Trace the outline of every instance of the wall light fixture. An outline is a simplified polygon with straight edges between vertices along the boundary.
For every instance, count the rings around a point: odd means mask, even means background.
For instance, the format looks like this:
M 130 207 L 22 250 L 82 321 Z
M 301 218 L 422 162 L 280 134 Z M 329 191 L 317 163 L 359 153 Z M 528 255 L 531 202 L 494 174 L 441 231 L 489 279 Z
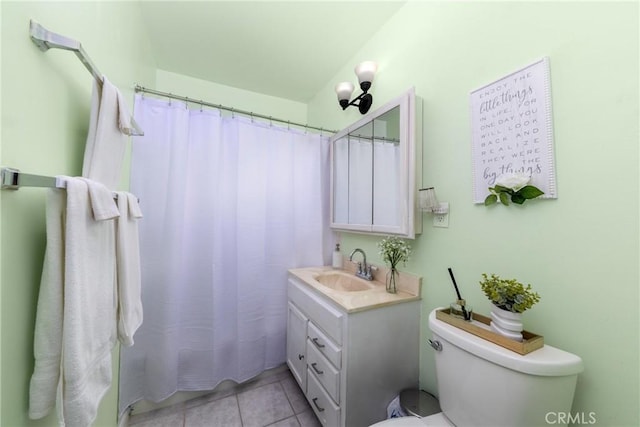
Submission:
M 431 213 L 437 215 L 444 215 L 448 213 L 448 203 L 444 202 L 439 202 L 436 196 L 434 187 L 427 187 L 419 190 L 418 202 L 420 210 L 424 212 Z
M 375 74 L 377 70 L 377 64 L 372 61 L 365 61 L 356 66 L 354 70 L 358 78 L 360 87 L 363 93 L 362 93 L 350 102 L 351 96 L 354 90 L 354 85 L 350 82 L 343 82 L 336 85 L 335 90 L 336 91 L 339 103 L 343 110 L 352 105 L 357 106 L 361 114 L 366 114 L 369 110 L 373 101 L 372 95 L 368 93 L 372 83 Z

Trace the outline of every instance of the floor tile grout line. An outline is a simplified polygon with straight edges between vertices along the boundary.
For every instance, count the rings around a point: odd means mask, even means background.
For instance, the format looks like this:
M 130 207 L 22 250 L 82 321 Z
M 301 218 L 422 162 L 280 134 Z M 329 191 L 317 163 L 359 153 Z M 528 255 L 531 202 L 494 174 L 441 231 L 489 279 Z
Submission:
M 279 383 L 281 387 L 289 405 L 295 417 L 295 410 L 292 403 L 291 404 L 291 400 L 283 384 L 282 383 L 283 380 L 282 379 Z
M 292 404 L 291 403 L 286 391 L 282 383 L 282 380 L 279 380 L 278 383 L 280 386 L 289 406 L 289 409 L 291 409 L 291 413 L 293 414 L 280 419 L 276 420 L 269 424 L 264 427 L 266 427 L 284 420 L 294 417 L 296 418 L 296 422 L 300 425 L 300 423 L 297 417 L 294 409 Z
M 242 413 L 239 402 L 238 393 L 233 394 L 233 395 L 235 398 L 236 405 L 238 409 L 239 419 L 240 417 L 240 423 L 241 427 L 244 427 L 244 421 L 242 417 Z

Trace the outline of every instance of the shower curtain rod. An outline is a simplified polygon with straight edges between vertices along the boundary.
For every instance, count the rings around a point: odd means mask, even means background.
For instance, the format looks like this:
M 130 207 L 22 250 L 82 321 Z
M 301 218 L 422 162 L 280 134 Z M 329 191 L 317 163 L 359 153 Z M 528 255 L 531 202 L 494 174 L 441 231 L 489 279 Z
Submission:
M 310 129 L 319 131 L 321 132 L 335 133 L 338 131 L 307 125 L 309 124 L 302 124 L 287 120 L 281 119 L 252 112 L 237 109 L 196 99 L 183 96 L 175 95 L 171 93 L 164 92 L 153 89 L 146 88 L 136 84 L 134 88 L 135 92 L 147 93 L 159 96 L 191 103 L 214 108 L 221 110 L 229 111 L 233 114 L 236 113 L 256 118 L 267 120 L 271 122 L 277 122 L 287 124 L 288 126 L 292 125 L 306 129 Z

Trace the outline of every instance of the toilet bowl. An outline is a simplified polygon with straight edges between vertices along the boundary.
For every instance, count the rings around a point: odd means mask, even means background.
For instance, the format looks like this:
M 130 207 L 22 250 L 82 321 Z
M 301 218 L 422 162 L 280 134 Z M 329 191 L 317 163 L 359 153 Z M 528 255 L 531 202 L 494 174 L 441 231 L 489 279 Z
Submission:
M 422 418 L 412 417 L 395 418 L 376 423 L 372 427 L 476 426 L 512 427 L 546 425 L 545 416 L 550 413 L 570 413 L 578 375 L 584 368 L 580 357 L 548 345 L 525 355 L 520 355 L 437 319 L 435 309 L 429 314 L 429 327 L 432 333 L 432 340 L 441 343 L 435 354 L 439 401 L 443 412 Z

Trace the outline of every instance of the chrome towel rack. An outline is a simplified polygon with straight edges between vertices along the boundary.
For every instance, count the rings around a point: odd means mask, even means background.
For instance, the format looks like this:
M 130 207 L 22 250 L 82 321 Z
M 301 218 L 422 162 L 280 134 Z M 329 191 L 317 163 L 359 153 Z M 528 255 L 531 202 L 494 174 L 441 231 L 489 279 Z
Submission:
M 56 177 L 38 175 L 22 173 L 18 169 L 6 167 L 0 168 L 0 175 L 1 189 L 16 190 L 20 187 L 41 187 L 62 188 L 66 188 L 66 183 L 62 180 Z
M 65 180 L 61 178 L 48 176 L 23 173 L 18 169 L 7 167 L 2 167 L 0 170 L 0 190 L 17 190 L 21 187 L 40 187 L 65 189 L 67 188 Z M 114 191 L 114 199 L 117 199 L 117 195 Z M 141 202 L 138 197 L 138 202 Z
M 84 50 L 80 42 L 75 40 L 48 30 L 34 20 L 30 20 L 30 36 L 32 41 L 41 51 L 45 52 L 52 48 L 62 49 L 74 52 L 83 64 L 96 80 L 102 83 L 103 75 L 98 69 Z M 144 133 L 132 116 L 131 123 L 134 129 L 131 135 L 136 136 L 143 136 Z

